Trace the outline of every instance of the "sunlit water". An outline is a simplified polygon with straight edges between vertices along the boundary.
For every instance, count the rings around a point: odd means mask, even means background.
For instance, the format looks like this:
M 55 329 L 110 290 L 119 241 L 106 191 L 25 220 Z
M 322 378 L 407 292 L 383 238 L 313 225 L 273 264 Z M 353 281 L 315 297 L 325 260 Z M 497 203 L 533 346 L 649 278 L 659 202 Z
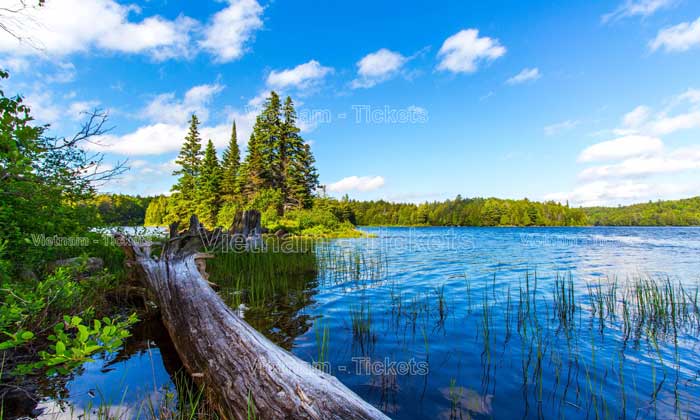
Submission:
M 700 412 L 700 365 L 696 292 L 700 273 L 700 228 L 595 228 L 366 228 L 375 238 L 338 240 L 322 245 L 325 261 L 319 274 L 289 282 L 289 289 L 262 302 L 249 302 L 243 316 L 254 326 L 304 360 L 318 363 L 358 394 L 395 419 L 426 418 L 695 418 Z M 95 391 L 110 394 L 112 401 L 128 406 L 152 392 L 154 402 L 172 384 L 169 376 L 178 368 L 165 368 L 156 342 L 111 363 L 107 374 L 91 365 L 66 384 L 67 398 L 82 409 L 96 403 Z M 607 280 L 617 279 L 621 291 L 629 281 L 646 277 L 683 285 L 681 319 L 626 321 L 619 301 L 613 302 L 614 313 L 593 309 L 595 290 L 607 291 Z M 555 305 L 555 276 L 574 287 L 575 307 L 564 322 Z M 365 260 L 357 265 L 357 254 Z

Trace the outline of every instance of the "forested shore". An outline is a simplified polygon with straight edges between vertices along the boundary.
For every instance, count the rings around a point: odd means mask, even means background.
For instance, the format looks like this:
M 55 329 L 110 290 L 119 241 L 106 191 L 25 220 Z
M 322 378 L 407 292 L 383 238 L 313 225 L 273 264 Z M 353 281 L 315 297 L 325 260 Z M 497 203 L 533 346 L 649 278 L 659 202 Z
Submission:
M 572 207 L 552 202 L 538 202 L 525 199 L 515 200 L 492 198 L 457 198 L 450 200 L 418 204 L 410 203 L 396 203 L 382 200 L 370 201 L 314 197 L 315 206 L 327 209 L 340 222 L 346 221 L 358 226 L 695 226 L 700 225 L 700 197 L 677 200 L 657 201 L 617 207 Z M 171 200 L 168 196 L 144 197 L 115 194 L 102 194 L 96 198 L 98 214 L 105 225 L 164 225 L 164 216 Z

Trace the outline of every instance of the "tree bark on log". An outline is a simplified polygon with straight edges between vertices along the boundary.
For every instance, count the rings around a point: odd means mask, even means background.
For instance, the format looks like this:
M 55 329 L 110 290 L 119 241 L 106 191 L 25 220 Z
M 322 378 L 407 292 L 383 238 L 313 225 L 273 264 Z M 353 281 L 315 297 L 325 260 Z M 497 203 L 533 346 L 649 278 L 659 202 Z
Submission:
M 171 226 L 171 237 L 164 246 L 160 257 L 151 256 L 150 244 L 140 245 L 121 235 L 119 241 L 127 256 L 128 264 L 137 271 L 153 294 L 161 312 L 162 320 L 186 369 L 197 383 L 203 387 L 208 401 L 224 419 L 246 419 L 251 408 L 259 419 L 388 419 L 383 413 L 359 397 L 334 377 L 324 373 L 279 347 L 255 330 L 229 308 L 201 275 L 196 259 L 198 253 L 205 244 L 209 247 L 222 245 L 222 241 L 230 241 L 230 235 L 223 235 L 220 229 L 210 232 L 203 228 L 193 215 L 188 230 L 177 234 L 177 226 Z M 245 231 L 245 235 L 252 233 L 248 221 L 255 223 L 259 232 L 259 213 L 251 213 L 238 220 L 232 231 Z

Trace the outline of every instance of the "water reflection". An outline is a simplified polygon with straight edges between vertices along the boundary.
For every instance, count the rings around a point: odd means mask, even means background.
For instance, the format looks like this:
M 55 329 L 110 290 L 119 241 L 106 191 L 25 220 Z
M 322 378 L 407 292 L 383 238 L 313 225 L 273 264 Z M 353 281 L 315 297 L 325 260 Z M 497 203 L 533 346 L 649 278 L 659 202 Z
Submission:
M 210 279 L 221 285 L 220 295 L 256 329 L 306 361 L 317 362 L 365 399 L 396 419 L 435 418 L 657 418 L 692 417 L 700 410 L 700 398 L 696 392 L 700 375 L 700 313 L 697 290 L 700 271 L 700 229 L 668 228 L 594 228 L 396 228 L 366 229 L 378 237 L 320 243 L 316 253 L 318 272 L 283 276 L 265 273 L 241 277 L 228 269 L 228 276 Z M 64 384 L 54 384 L 50 396 L 69 396 L 81 410 L 88 410 L 98 388 L 120 407 L 133 407 L 144 394 L 157 400 L 180 367 L 165 333 L 160 326 L 143 324 L 118 356 L 89 365 Z M 426 372 L 401 367 L 428 365 Z M 653 277 L 654 283 L 638 282 Z

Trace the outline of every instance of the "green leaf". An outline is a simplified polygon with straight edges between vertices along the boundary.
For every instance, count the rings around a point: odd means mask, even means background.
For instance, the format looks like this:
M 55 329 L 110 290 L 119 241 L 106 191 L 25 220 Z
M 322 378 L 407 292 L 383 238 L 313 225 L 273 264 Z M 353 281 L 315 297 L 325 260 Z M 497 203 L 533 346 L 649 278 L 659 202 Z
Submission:
M 56 344 L 56 354 L 64 354 L 65 350 L 66 352 L 66 347 L 64 343 L 62 341 L 58 341 Z
M 24 341 L 26 341 L 30 340 L 34 338 L 34 333 L 33 333 L 29 331 L 25 331 L 20 334 L 20 338 Z
M 88 330 L 86 326 L 82 325 L 78 325 L 78 332 L 79 330 L 78 337 L 80 342 L 84 343 L 88 340 L 89 336 Z

